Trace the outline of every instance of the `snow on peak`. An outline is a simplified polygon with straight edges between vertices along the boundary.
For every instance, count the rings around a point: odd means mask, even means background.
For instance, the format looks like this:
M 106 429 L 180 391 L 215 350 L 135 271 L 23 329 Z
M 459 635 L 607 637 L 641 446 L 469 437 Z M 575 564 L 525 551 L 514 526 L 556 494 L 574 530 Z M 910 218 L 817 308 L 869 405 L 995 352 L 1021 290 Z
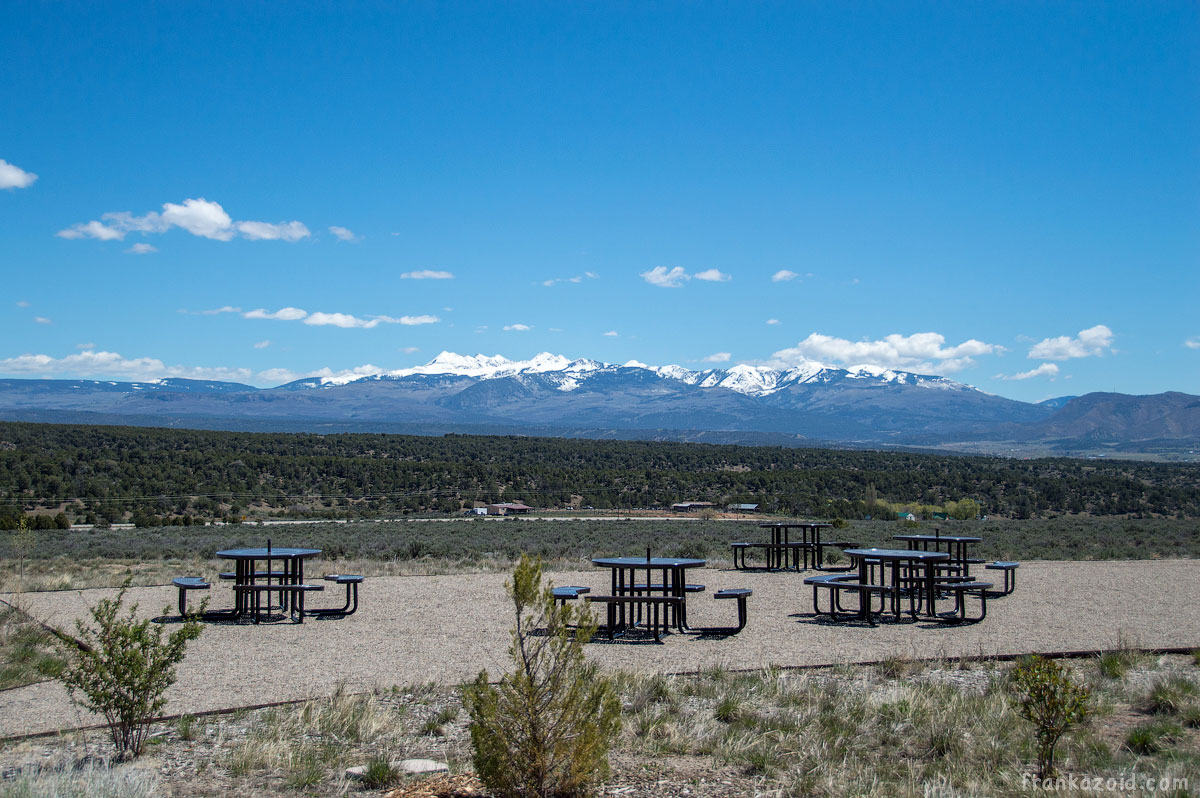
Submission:
M 717 384 L 725 388 L 747 395 L 765 395 L 773 392 L 778 388 L 780 373 L 772 369 L 738 364 L 725 371 L 725 375 Z
M 765 396 L 796 384 L 831 381 L 843 378 L 905 384 L 938 389 L 971 389 L 944 377 L 918 375 L 873 365 L 860 365 L 842 369 L 810 360 L 786 367 L 738 364 L 726 370 L 716 369 L 693 371 L 679 365 L 651 366 L 637 360 L 630 360 L 620 366 L 585 358 L 573 359 L 543 351 L 527 360 L 511 360 L 501 355 L 463 355 L 444 350 L 426 364 L 387 372 L 369 364 L 340 374 L 319 377 L 318 385 L 325 386 L 342 385 L 360 380 L 377 380 L 382 377 L 399 378 L 415 375 L 453 375 L 485 380 L 528 374 L 545 374 L 564 392 L 576 390 L 589 376 L 602 372 L 613 372 L 619 368 L 647 370 L 661 378 L 705 388 L 720 387 L 749 396 Z

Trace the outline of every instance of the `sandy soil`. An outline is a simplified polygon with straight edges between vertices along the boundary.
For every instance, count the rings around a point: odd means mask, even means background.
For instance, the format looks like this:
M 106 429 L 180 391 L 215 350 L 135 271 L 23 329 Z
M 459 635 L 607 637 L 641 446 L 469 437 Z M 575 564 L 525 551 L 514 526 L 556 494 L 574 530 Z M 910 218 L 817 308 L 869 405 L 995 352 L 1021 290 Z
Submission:
M 1195 600 L 1200 560 L 1097 562 L 1030 562 L 1020 567 L 1016 594 L 989 602 L 988 618 L 978 625 L 952 626 L 934 623 L 832 624 L 812 617 L 811 590 L 801 584 L 805 574 L 707 570 L 690 572 L 687 580 L 708 585 L 708 592 L 689 596 L 689 621 L 694 627 L 732 624 L 736 602 L 712 600 L 712 592 L 723 587 L 752 587 L 749 625 L 739 636 L 722 638 L 673 633 L 661 645 L 648 641 L 589 644 L 588 654 L 608 666 L 629 670 L 675 672 L 722 666 L 735 668 L 843 663 L 885 659 L 1097 649 L 1129 645 L 1148 647 L 1200 646 L 1200 608 Z M 512 612 L 500 574 L 369 578 L 362 586 L 360 612 L 348 618 L 309 619 L 303 624 L 210 623 L 191 647 L 169 696 L 169 713 L 198 712 L 330 694 L 341 681 L 353 690 L 423 682 L 454 684 L 472 678 L 484 667 L 494 675 L 506 669 Z M 0 693 L 0 737 L 61 729 L 97 722 L 74 709 L 58 683 L 43 683 Z M 66 629 L 112 589 L 3 595 L 44 621 Z M 176 601 L 170 585 L 132 589 L 128 595 L 150 617 Z M 607 592 L 607 570 L 549 574 L 556 584 L 590 585 L 597 593 Z M 213 585 L 212 607 L 232 606 L 232 594 L 226 585 Z M 341 605 L 341 590 L 332 586 L 310 606 Z M 319 562 L 308 571 L 320 573 Z

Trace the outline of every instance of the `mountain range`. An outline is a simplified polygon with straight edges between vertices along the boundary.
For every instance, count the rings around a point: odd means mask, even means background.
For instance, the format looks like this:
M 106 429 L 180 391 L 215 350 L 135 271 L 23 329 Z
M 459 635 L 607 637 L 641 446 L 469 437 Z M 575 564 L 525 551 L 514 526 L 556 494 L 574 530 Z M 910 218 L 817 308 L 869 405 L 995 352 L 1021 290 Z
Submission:
M 0 419 L 272 431 L 445 433 L 454 431 L 796 445 L 902 446 L 1014 453 L 1102 454 L 1107 452 L 1189 458 L 1200 448 L 1200 397 L 1177 393 L 1142 396 L 1097 393 L 1031 404 L 996 396 L 947 378 L 869 366 L 841 368 L 810 362 L 787 370 L 745 365 L 696 371 L 677 366 L 654 367 L 635 361 L 619 365 L 542 353 L 527 361 L 444 352 L 423 366 L 369 375 L 308 378 L 267 389 L 236 383 L 169 378 L 145 382 L 0 379 Z

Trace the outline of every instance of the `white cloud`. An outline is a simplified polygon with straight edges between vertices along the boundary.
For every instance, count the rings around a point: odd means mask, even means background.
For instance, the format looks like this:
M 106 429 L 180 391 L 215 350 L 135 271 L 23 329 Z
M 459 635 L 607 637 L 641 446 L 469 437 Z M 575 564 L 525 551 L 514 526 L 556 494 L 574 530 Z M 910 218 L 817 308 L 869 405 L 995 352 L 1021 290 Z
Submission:
M 1106 325 L 1097 325 L 1093 327 L 1079 332 L 1076 337 L 1062 336 L 1044 339 L 1033 346 L 1028 354 L 1029 358 L 1048 360 L 1063 360 L 1103 355 L 1107 351 L 1111 351 L 1113 333 Z
M 396 319 L 392 319 L 388 317 L 379 317 L 393 323 L 398 323 L 404 326 L 417 326 L 438 323 L 441 319 L 432 315 L 418 315 L 416 316 L 403 316 Z
M 362 240 L 349 229 L 341 226 L 330 226 L 328 229 L 335 237 L 342 241 L 356 243 Z
M 1197 337 L 1189 338 L 1184 343 L 1185 346 L 1190 349 L 1200 349 L 1200 336 Z
M 398 350 L 406 354 L 412 354 L 420 351 L 418 347 L 412 346 L 407 346 L 409 347 L 404 347 Z
M 551 278 L 541 281 L 541 286 L 550 287 L 563 282 L 575 284 L 580 284 L 586 279 L 595 279 L 596 275 L 590 272 L 586 272 L 582 275 L 578 275 L 566 278 Z
M 286 321 L 293 321 L 303 319 L 309 314 L 305 311 L 294 307 L 285 307 L 272 313 L 261 308 L 249 311 L 243 314 L 243 317 L 249 319 L 268 319 Z M 224 309 L 216 311 L 221 313 Z
M 850 365 L 865 365 L 922 372 L 951 373 L 972 365 L 974 357 L 1001 352 L 1003 347 L 971 339 L 947 348 L 944 336 L 930 331 L 907 336 L 892 334 L 881 340 L 856 342 L 815 333 L 798 343 L 796 347 L 778 351 L 772 355 L 771 362 L 782 367 L 790 367 L 812 360 Z
M 190 315 L 217 315 L 227 313 L 242 313 L 241 307 L 227 306 L 218 308 L 195 311 L 191 311 L 186 309 L 180 309 L 179 313 Z
M 342 328 L 353 328 L 372 329 L 383 323 L 400 323 L 400 320 L 385 316 L 379 316 L 363 319 L 350 314 L 314 312 L 304 319 L 304 324 L 315 326 L 334 326 Z
M 15 305 L 22 308 L 26 308 L 30 307 L 30 303 L 25 300 L 16 301 Z
M 765 323 L 770 326 L 777 326 L 781 324 L 781 320 L 774 318 L 769 318 Z
M 161 219 L 168 226 L 177 226 L 194 235 L 228 242 L 234 235 L 231 218 L 219 203 L 198 199 L 185 199 L 182 205 L 171 203 L 164 203 Z
M 260 308 L 244 313 L 243 317 L 249 319 L 266 319 L 284 321 L 298 321 L 303 320 L 304 324 L 314 326 L 331 326 L 346 328 L 372 329 L 382 324 L 399 324 L 405 326 L 414 326 L 437 323 L 441 319 L 431 315 L 403 316 L 398 318 L 385 315 L 370 316 L 362 318 L 349 314 L 336 312 L 330 313 L 318 311 L 310 313 L 298 308 L 286 307 L 273 312 Z
M 85 351 L 59 358 L 43 354 L 27 354 L 0 360 L 0 374 L 27 375 L 146 381 L 169 377 L 239 382 L 263 386 L 274 386 L 306 377 L 330 377 L 365 376 L 383 372 L 381 368 L 368 364 L 350 369 L 334 370 L 327 367 L 307 372 L 298 372 L 283 368 L 272 368 L 256 372 L 246 368 L 212 367 L 173 365 L 168 366 L 161 359 L 150 357 L 126 358 L 115 352 Z
M 503 331 L 528 331 L 533 329 L 532 326 L 520 323 L 509 325 L 503 327 Z
M 659 287 L 670 288 L 678 287 L 691 278 L 682 267 L 674 267 L 669 270 L 663 266 L 659 266 L 639 275 L 648 283 Z
M 78 344 L 77 343 L 76 348 L 80 350 L 92 350 L 95 348 L 95 344 L 91 342 L 86 343 Z
M 125 251 L 126 253 L 143 255 L 145 254 L 149 254 L 159 251 L 153 246 L 146 243 L 136 243 L 126 250 Z
M 350 314 L 336 313 L 313 312 L 304 319 L 304 324 L 315 326 L 334 326 L 342 328 L 373 328 L 380 323 L 379 319 L 364 320 Z
M 35 323 L 47 325 L 52 324 L 52 321 L 48 318 L 40 316 L 34 318 Z
M 275 224 L 253 221 L 237 222 L 235 226 L 244 238 L 251 240 L 282 240 L 290 242 L 298 241 L 311 235 L 309 229 L 300 221 L 282 222 Z
M 725 352 L 718 352 L 704 358 L 703 358 L 701 362 L 712 363 L 727 363 L 731 358 L 731 353 Z
M 784 282 L 792 280 L 800 276 L 796 273 L 786 269 L 781 269 L 771 276 L 771 282 Z
M 1024 380 L 1041 376 L 1055 377 L 1059 372 L 1059 367 L 1053 363 L 1043 363 L 1032 370 L 1012 375 L 998 374 L 993 378 L 1003 380 Z
M 618 332 L 615 330 L 611 330 L 602 334 L 607 337 L 618 337 Z
M 70 239 L 91 238 L 102 240 L 122 240 L 128 232 L 139 232 L 143 234 L 164 233 L 175 226 L 197 236 L 227 242 L 239 233 L 248 240 L 277 240 L 294 241 L 311 236 L 308 228 L 299 221 L 283 222 L 276 224 L 254 221 L 234 221 L 219 203 L 200 198 L 184 199 L 183 204 L 163 203 L 161 213 L 151 212 L 138 217 L 127 211 L 105 213 L 101 217 L 102 221 L 79 223 L 58 232 L 57 236 Z
M 255 349 L 263 349 L 268 347 L 272 344 L 270 340 L 264 340 L 258 342 L 253 345 Z
M 400 275 L 402 279 L 415 279 L 419 280 L 426 279 L 442 280 L 453 279 L 454 275 L 450 272 L 437 270 L 418 270 L 420 271 L 407 272 Z
M 721 272 L 717 269 L 713 268 L 695 274 L 694 278 L 701 281 L 718 282 L 727 282 L 733 278 L 729 275 Z
M 93 238 L 99 240 L 123 240 L 126 231 L 107 226 L 100 222 L 94 220 L 89 222 L 77 224 L 69 228 L 57 232 L 56 236 L 67 239 Z
M 26 188 L 38 179 L 38 175 L 24 170 L 0 158 L 0 189 Z

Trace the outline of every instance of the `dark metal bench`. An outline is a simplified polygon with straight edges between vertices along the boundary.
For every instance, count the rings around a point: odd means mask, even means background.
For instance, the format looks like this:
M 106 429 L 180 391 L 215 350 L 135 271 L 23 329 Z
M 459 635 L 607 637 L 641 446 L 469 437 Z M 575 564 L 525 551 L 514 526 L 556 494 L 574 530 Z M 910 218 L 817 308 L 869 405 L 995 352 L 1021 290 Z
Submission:
M 358 607 L 358 587 L 363 581 L 363 576 L 359 575 L 337 574 L 328 574 L 323 576 L 323 580 L 346 586 L 346 600 L 344 606 L 340 608 L 321 608 L 305 610 L 305 614 L 312 616 L 346 616 L 354 614 Z
M 1003 588 L 998 595 L 1010 595 L 1015 589 L 1015 581 L 1016 571 L 1020 566 L 1020 562 L 1010 561 L 996 561 L 985 565 L 985 569 L 1002 571 L 1004 579 Z
M 181 616 L 187 617 L 186 604 L 186 596 L 188 591 L 193 590 L 209 590 L 211 586 L 203 577 L 190 576 L 188 577 L 178 577 L 173 579 L 172 583 L 178 590 L 178 606 Z
M 683 607 L 683 598 L 674 596 L 648 596 L 630 595 L 614 596 L 610 595 L 596 596 L 589 595 L 584 597 L 586 602 L 606 604 L 607 620 L 606 629 L 608 638 L 613 640 L 617 625 L 617 610 L 622 609 L 622 625 L 626 625 L 624 621 L 624 610 L 628 608 L 632 617 L 632 610 L 646 608 L 647 626 L 657 642 L 661 642 L 662 632 L 666 630 L 669 622 L 670 610 L 674 609 L 678 618 L 678 611 Z
M 815 545 L 815 558 L 814 563 L 816 568 L 827 573 L 844 573 L 854 570 L 854 565 L 827 565 L 823 564 L 823 549 L 827 547 L 832 547 L 841 549 L 852 548 L 858 548 L 861 544 L 856 542 L 842 541 L 822 541 L 819 545 Z
M 238 606 L 245 606 L 244 601 L 246 595 L 253 596 L 252 609 L 254 622 L 259 624 L 262 609 L 261 598 L 264 593 L 269 594 L 273 592 L 286 593 L 291 596 L 290 606 L 298 623 L 302 623 L 305 615 L 305 595 L 309 592 L 324 590 L 324 585 L 316 584 L 236 584 L 232 587 L 235 593 L 242 594 L 242 600 Z
M 586 586 L 558 586 L 552 588 L 552 593 L 554 600 L 560 604 L 564 604 L 568 601 L 578 598 L 584 594 L 590 593 L 591 588 Z
M 804 557 L 804 562 L 807 566 L 808 552 L 814 548 L 814 544 L 806 542 L 773 543 L 767 542 L 737 542 L 731 544 L 733 555 L 734 567 L 738 569 L 747 569 L 751 567 L 746 564 L 745 553 L 746 549 L 755 548 L 766 549 L 767 563 L 763 568 L 769 570 L 778 567 L 782 569 L 791 568 L 800 570 L 802 552 Z
M 729 634 L 735 634 L 744 629 L 747 621 L 747 599 L 752 593 L 752 589 L 738 588 L 719 589 L 714 595 L 714 599 L 736 599 L 737 605 L 738 622 L 736 627 L 732 627 L 703 630 L 707 632 L 715 632 Z
M 985 619 L 987 607 L 986 603 L 988 591 L 992 589 L 992 583 L 980 582 L 958 582 L 937 586 L 940 592 L 952 593 L 955 598 L 955 610 L 950 613 L 944 613 L 937 616 L 939 620 L 949 623 L 978 622 Z M 976 618 L 969 618 L 966 613 L 966 605 L 965 598 L 967 594 L 977 594 L 980 601 L 980 615 Z
M 840 591 L 845 590 L 859 594 L 859 607 L 857 616 L 874 626 L 874 615 L 882 613 L 884 609 L 883 600 L 886 595 L 891 597 L 894 611 L 896 607 L 897 595 L 895 590 L 889 586 L 859 582 L 856 574 L 830 573 L 805 578 L 804 583 L 813 587 L 813 603 L 814 613 L 818 615 L 829 615 L 835 622 L 842 615 L 851 614 L 840 605 Z M 819 606 L 819 592 L 822 588 L 830 590 L 830 609 L 824 612 Z M 873 593 L 880 595 L 880 607 L 878 611 L 874 610 L 871 601 Z

